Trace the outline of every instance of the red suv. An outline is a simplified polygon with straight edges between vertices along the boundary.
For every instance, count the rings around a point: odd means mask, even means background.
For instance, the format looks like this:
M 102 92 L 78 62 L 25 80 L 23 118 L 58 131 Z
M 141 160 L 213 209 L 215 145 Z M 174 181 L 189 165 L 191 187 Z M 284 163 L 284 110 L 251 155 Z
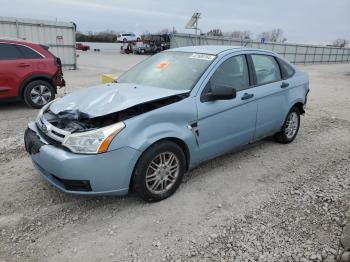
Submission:
M 56 57 L 48 51 L 48 47 L 41 45 L 25 41 L 9 40 L 0 40 L 0 100 L 23 99 L 28 106 L 35 108 L 40 108 L 55 98 L 58 86 L 65 86 L 60 59 Z

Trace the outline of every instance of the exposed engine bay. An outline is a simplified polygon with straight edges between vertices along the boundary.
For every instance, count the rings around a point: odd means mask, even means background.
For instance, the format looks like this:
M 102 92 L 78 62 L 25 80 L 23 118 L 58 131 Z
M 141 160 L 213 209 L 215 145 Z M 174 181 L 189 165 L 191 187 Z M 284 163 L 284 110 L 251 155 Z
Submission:
M 71 133 L 80 132 L 84 132 L 107 126 L 139 115 L 171 104 L 180 101 L 189 95 L 187 94 L 180 94 L 148 102 L 136 105 L 118 112 L 112 113 L 107 115 L 96 117 L 91 118 L 89 115 L 84 113 L 77 110 L 65 110 L 55 114 L 48 109 L 43 113 L 45 120 L 46 120 L 53 125 L 58 128 L 67 131 Z

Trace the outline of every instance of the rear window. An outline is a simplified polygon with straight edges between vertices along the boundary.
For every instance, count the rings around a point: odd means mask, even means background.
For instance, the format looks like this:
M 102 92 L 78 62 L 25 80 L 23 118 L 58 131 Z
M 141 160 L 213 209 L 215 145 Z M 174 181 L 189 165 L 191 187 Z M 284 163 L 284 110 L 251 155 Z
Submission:
M 280 59 L 278 59 L 278 61 L 280 65 L 283 79 L 287 79 L 293 76 L 295 72 L 294 68 L 284 61 Z
M 21 52 L 24 58 L 27 59 L 39 59 L 43 57 L 35 51 L 25 46 L 17 45 L 17 47 Z
M 258 55 L 251 55 L 253 62 L 257 79 L 257 85 L 261 85 L 273 82 L 280 81 L 281 79 L 281 75 L 279 66 L 277 62 L 273 56 L 256 54 Z
M 16 48 L 16 45 L 4 43 L 0 43 L 0 60 L 7 60 L 20 59 L 22 55 L 21 54 L 18 48 Z

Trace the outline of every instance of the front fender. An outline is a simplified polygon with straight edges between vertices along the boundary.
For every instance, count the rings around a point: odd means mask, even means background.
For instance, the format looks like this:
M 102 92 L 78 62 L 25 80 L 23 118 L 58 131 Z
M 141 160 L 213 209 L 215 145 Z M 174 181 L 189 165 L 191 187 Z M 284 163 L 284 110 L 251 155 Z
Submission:
M 115 150 L 125 146 L 133 148 L 143 152 L 151 145 L 160 140 L 167 138 L 175 138 L 183 141 L 186 145 L 190 154 L 190 161 L 189 166 L 191 167 L 197 163 L 198 150 L 199 150 L 195 135 L 189 127 L 189 123 L 193 122 L 197 120 L 197 111 L 194 100 L 193 98 L 186 98 L 180 101 L 148 112 L 129 119 L 124 122 L 126 126 L 111 143 L 109 150 Z

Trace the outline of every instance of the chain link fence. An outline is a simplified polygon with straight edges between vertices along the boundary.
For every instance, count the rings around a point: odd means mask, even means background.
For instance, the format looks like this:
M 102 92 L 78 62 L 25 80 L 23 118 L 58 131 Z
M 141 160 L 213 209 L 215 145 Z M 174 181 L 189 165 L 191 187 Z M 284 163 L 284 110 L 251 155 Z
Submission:
M 270 42 L 262 43 L 253 41 L 243 42 L 241 40 L 237 39 L 222 37 L 201 36 L 188 34 L 174 34 L 171 39 L 171 48 L 200 45 L 221 45 L 244 46 L 252 48 L 256 48 L 270 50 L 283 56 L 292 63 L 298 64 L 329 63 L 350 63 L 350 48 L 344 48 L 325 46 L 295 44 L 283 43 L 274 43 Z

